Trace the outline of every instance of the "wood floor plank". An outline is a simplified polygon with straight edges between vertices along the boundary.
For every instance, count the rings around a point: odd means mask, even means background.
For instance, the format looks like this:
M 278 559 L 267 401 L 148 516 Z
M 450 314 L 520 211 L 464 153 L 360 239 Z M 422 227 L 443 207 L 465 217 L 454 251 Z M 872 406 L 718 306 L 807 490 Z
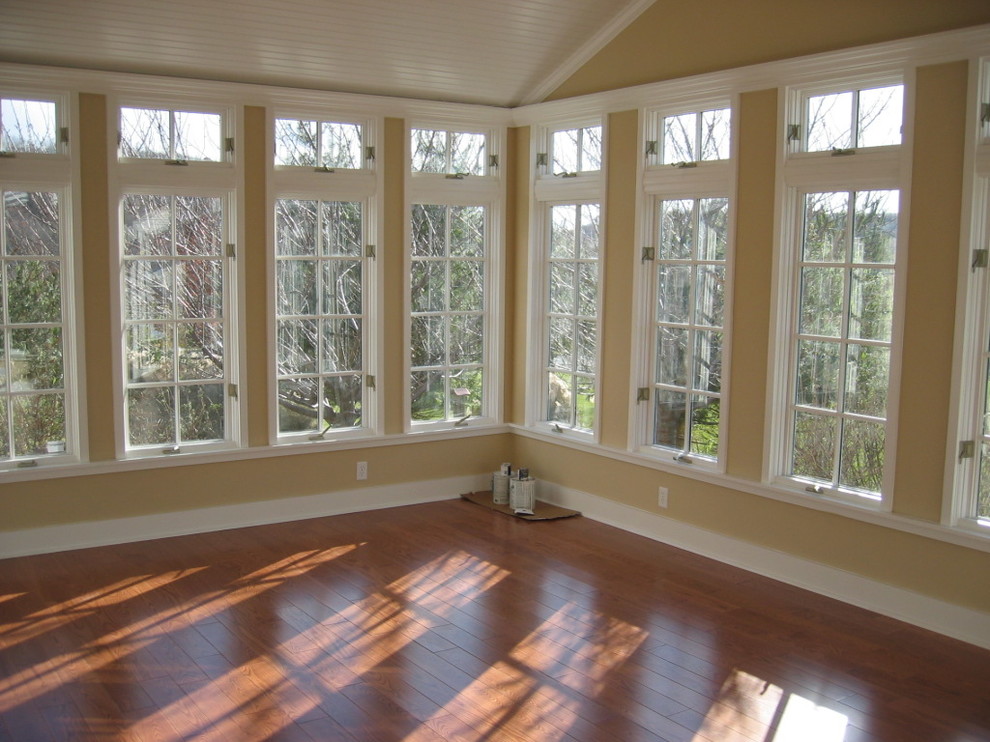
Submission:
M 457 500 L 203 535 L 6 560 L 0 572 L 0 742 L 47 740 L 309 740 L 437 742 L 485 741 L 764 742 L 785 729 L 843 727 L 830 742 L 964 742 L 990 739 L 990 652 L 582 518 L 528 524 Z

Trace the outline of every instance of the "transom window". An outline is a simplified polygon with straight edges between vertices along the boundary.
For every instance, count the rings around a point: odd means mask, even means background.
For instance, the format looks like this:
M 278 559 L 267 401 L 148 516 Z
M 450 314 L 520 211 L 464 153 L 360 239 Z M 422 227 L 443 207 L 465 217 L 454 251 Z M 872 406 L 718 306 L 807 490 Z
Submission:
M 655 353 L 652 445 L 717 460 L 719 453 L 722 387 L 722 351 L 724 342 L 728 200 L 724 198 L 662 199 L 657 205 L 658 245 L 655 269 Z
M 67 453 L 68 421 L 65 302 L 66 268 L 63 221 L 60 191 L 3 189 L 3 198 L 0 264 L 0 398 L 0 461 L 30 459 Z
M 661 127 L 662 143 L 661 165 L 682 164 L 705 161 L 725 160 L 730 158 L 731 108 L 719 108 L 698 112 L 691 112 L 663 117 Z
M 329 430 L 362 427 L 365 389 L 365 303 L 364 205 L 360 202 L 281 199 L 276 201 L 275 220 L 276 250 L 276 282 L 278 431 L 280 435 L 307 432 L 324 434 Z
M 335 169 L 360 169 L 364 167 L 366 152 L 363 145 L 363 126 L 358 123 L 280 118 L 275 120 L 275 155 L 274 164 L 278 166 L 296 166 Z
M 485 370 L 488 329 L 486 277 L 488 245 L 487 207 L 478 205 L 413 204 L 410 273 L 411 320 L 411 374 L 410 381 L 411 417 L 413 421 L 463 420 L 485 414 Z
M 223 116 L 219 113 L 162 109 L 120 107 L 119 157 L 167 160 L 177 164 L 192 161 L 219 162 L 224 158 Z
M 578 127 L 553 131 L 550 135 L 551 163 L 550 172 L 555 175 L 569 175 L 589 171 L 597 171 L 602 169 L 602 125 Z
M 50 100 L 7 98 L 0 98 L 0 151 L 7 153 L 53 154 L 58 152 L 60 141 L 56 101 Z
M 227 340 L 228 274 L 226 198 L 219 196 L 170 195 L 150 193 L 127 193 L 122 200 L 122 292 L 127 444 L 130 448 L 161 447 L 167 452 L 177 451 L 180 446 L 223 441 L 231 436 L 230 350 Z
M 488 149 L 487 135 L 483 133 L 434 129 L 412 128 L 411 133 L 412 172 L 454 175 L 484 175 L 488 173 L 490 165 Z
M 884 472 L 894 299 L 899 192 L 895 190 L 813 192 L 804 195 L 798 260 L 795 265 L 798 290 L 791 362 L 792 391 L 790 413 L 791 456 L 788 474 L 819 486 L 844 489 L 875 498 L 880 496 Z
M 903 101 L 904 89 L 902 84 L 868 88 L 816 95 L 809 95 L 805 98 L 803 114 L 806 134 L 804 138 L 805 151 L 812 152 L 896 145 L 901 144 L 902 138 Z

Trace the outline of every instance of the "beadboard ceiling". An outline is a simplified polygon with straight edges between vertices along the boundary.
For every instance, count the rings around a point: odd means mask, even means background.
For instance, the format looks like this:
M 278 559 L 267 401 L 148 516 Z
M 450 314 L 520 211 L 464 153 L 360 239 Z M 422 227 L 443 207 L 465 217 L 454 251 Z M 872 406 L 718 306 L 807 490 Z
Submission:
M 268 0 L 0 0 L 0 61 L 164 75 L 503 106 L 513 106 L 540 101 L 651 4 L 653 0 Z

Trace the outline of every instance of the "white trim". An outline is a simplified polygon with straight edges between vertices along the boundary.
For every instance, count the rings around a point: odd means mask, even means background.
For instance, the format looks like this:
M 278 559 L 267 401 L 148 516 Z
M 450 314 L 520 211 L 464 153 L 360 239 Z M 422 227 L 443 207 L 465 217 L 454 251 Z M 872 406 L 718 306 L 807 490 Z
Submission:
M 487 486 L 490 475 L 484 474 L 346 490 L 312 495 L 109 520 L 75 523 L 0 533 L 0 559 L 195 534 L 286 522 L 457 498 L 462 493 L 481 489 Z
M 832 598 L 985 648 L 990 649 L 990 614 L 946 602 L 835 568 L 746 542 L 591 494 L 540 480 L 538 487 L 538 498 L 577 510 L 595 520 L 733 566 Z

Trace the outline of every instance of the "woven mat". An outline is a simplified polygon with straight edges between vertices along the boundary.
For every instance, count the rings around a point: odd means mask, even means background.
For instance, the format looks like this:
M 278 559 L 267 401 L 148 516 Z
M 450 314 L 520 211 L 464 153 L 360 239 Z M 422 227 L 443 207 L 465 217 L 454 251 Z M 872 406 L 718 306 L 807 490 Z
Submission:
M 497 505 L 492 502 L 492 491 L 483 491 L 461 494 L 462 498 L 478 505 L 518 518 L 531 521 L 551 520 L 571 517 L 580 515 L 579 511 L 573 510 L 537 500 L 535 504 L 533 515 L 521 514 L 517 516 L 508 505 Z

